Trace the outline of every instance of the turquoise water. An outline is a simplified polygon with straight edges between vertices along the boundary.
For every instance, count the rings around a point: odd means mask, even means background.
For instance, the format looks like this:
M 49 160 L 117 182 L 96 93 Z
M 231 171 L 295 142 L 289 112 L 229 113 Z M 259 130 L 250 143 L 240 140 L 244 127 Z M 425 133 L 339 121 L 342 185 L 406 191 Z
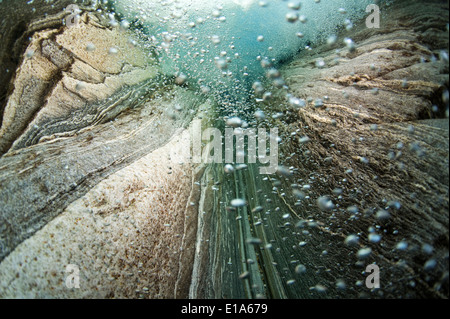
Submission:
M 369 0 L 315 0 L 308 1 L 242 0 L 206 1 L 200 0 L 160 1 L 131 0 L 121 0 L 112 2 L 121 19 L 141 26 L 142 35 L 148 47 L 154 49 L 166 74 L 177 76 L 180 81 L 188 83 L 207 93 L 218 97 L 233 109 L 245 110 L 248 106 L 246 102 L 257 82 L 269 78 L 276 87 L 283 87 L 284 81 L 277 73 L 276 69 L 280 63 L 289 59 L 302 50 L 312 50 L 315 44 L 325 41 L 333 41 L 335 33 L 345 28 L 350 28 L 361 21 L 366 14 L 366 6 L 374 2 Z

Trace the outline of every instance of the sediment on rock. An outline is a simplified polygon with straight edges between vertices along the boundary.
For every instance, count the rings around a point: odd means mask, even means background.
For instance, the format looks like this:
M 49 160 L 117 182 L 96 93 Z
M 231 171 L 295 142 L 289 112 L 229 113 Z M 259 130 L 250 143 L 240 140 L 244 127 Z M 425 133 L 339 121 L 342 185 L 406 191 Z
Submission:
M 0 295 L 4 298 L 169 298 L 188 296 L 177 286 L 189 281 L 191 268 L 190 257 L 193 253 L 190 242 L 194 238 L 188 234 L 195 231 L 191 221 L 196 221 L 195 209 L 189 214 L 184 213 L 191 203 L 198 200 L 195 191 L 193 168 L 189 163 L 190 149 L 190 136 L 187 130 L 182 129 L 165 145 L 107 177 L 70 205 L 29 239 L 24 241 L 1 262 L 0 269 L 1 278 Z M 66 285 L 66 265 L 78 266 L 80 277 L 80 289 L 69 289 Z M 27 274 L 33 275 L 33 280 L 28 279 Z
M 92 12 L 101 7 L 98 1 L 79 1 L 57 0 L 51 2 L 44 0 L 36 0 L 30 3 L 24 3 L 20 1 L 12 0 L 3 0 L 0 6 L 0 15 L 8 18 L 4 19 L 0 27 L 0 31 L 2 42 L 0 49 L 0 122 L 2 122 L 7 99 L 14 87 L 11 82 L 16 75 L 16 69 L 22 62 L 24 58 L 27 46 L 29 45 L 29 38 L 36 32 L 48 29 L 59 30 L 62 26 L 64 18 L 71 14 L 64 9 L 70 4 L 77 4 L 85 10 Z
M 336 43 L 343 43 L 344 37 L 349 36 L 356 42 L 356 52 L 350 52 L 345 47 L 324 45 L 314 48 L 314 56 L 306 51 L 281 69 L 292 96 L 310 101 L 305 108 L 295 109 L 287 104 L 285 113 L 290 119 L 287 125 L 280 120 L 273 124 L 283 129 L 282 134 L 286 141 L 281 148 L 287 159 L 283 165 L 295 167 L 294 177 L 298 183 L 312 185 L 306 193 L 310 198 L 302 201 L 295 209 L 305 219 L 311 218 L 323 224 L 322 231 L 343 241 L 348 235 L 355 234 L 361 238 L 359 247 L 349 254 L 355 254 L 358 249 L 369 246 L 372 250 L 372 257 L 364 263 L 377 262 L 390 286 L 378 291 L 378 296 L 391 298 L 440 297 L 448 296 L 448 209 L 449 205 L 448 134 L 448 102 L 443 97 L 443 92 L 448 91 L 448 61 L 440 53 L 448 48 L 448 30 L 444 30 L 447 22 L 438 12 L 448 10 L 448 4 L 437 1 L 425 4 L 420 1 L 402 2 L 385 11 L 384 22 L 380 30 L 357 29 L 343 35 Z M 347 247 L 340 246 L 328 250 L 327 258 L 342 265 Z M 317 207 L 317 198 L 328 195 L 336 206 L 332 211 L 322 212 Z M 350 270 L 345 281 L 359 279 L 351 264 L 358 260 L 349 258 Z M 371 231 L 382 235 L 382 244 L 373 244 L 368 239 Z M 432 274 L 423 268 L 425 263 L 432 258 L 438 263 Z M 405 253 L 396 249 L 398 242 L 409 242 L 409 247 Z M 378 219 L 377 214 L 380 210 L 390 212 L 388 221 Z M 426 244 L 435 249 L 430 255 L 422 249 Z M 317 59 L 323 59 L 327 65 L 322 68 L 317 68 Z M 441 40 L 433 43 L 423 40 L 431 36 Z M 420 6 L 420 17 L 415 16 Z
M 79 25 L 71 27 L 63 26 L 63 18 L 68 15 L 52 9 L 45 18 L 36 0 L 40 15 L 30 16 L 23 31 L 31 39 L 21 42 L 25 47 L 16 55 L 21 56 L 6 99 L 0 131 L 1 156 L 0 161 L 0 265 L 1 279 L 0 296 L 11 298 L 163 298 L 186 297 L 192 265 L 196 210 L 190 204 L 197 201 L 194 180 L 199 168 L 189 163 L 190 145 L 189 124 L 200 108 L 212 108 L 213 102 L 175 84 L 172 78 L 162 75 L 151 53 L 137 46 L 131 31 L 111 27 L 99 13 L 79 5 L 83 10 Z M 84 290 L 69 290 L 65 281 L 67 264 L 79 267 Z M 55 7 L 61 9 L 71 1 L 57 1 Z
M 130 95 L 133 87 L 147 80 L 156 78 L 158 70 L 152 57 L 135 47 L 131 33 L 118 29 L 109 29 L 103 26 L 101 18 L 91 13 L 85 13 L 81 17 L 79 24 L 71 27 L 60 26 L 56 29 L 46 29 L 32 33 L 30 42 L 25 51 L 22 63 L 15 72 L 14 85 L 9 95 L 3 113 L 0 131 L 0 154 L 4 154 L 10 149 L 15 150 L 35 144 L 51 135 L 65 133 L 114 119 L 119 114 L 128 108 L 132 108 L 136 103 L 137 96 Z M 104 103 L 107 98 L 116 101 L 122 99 L 121 103 Z M 45 19 L 52 20 L 52 16 Z
M 381 29 L 366 29 L 363 22 L 350 31 L 342 31 L 335 44 L 316 44 L 311 51 L 305 50 L 280 69 L 289 90 L 272 89 L 272 98 L 257 104 L 267 118 L 259 124 L 268 127 L 277 127 L 281 138 L 279 159 L 283 169 L 275 176 L 258 176 L 256 165 L 249 165 L 248 169 L 220 178 L 223 167 L 215 167 L 210 179 L 221 183 L 213 190 L 204 189 L 204 198 L 210 197 L 211 214 L 202 218 L 211 225 L 203 228 L 198 269 L 203 269 L 192 284 L 191 296 L 206 298 L 252 297 L 293 298 L 448 298 L 448 254 L 449 162 L 448 103 L 442 95 L 448 90 L 448 61 L 442 53 L 448 50 L 448 30 L 446 16 L 448 2 L 398 1 L 384 8 Z M 382 280 L 380 289 L 368 290 L 365 285 L 366 266 L 373 263 L 379 266 Z M 333 209 L 321 210 L 317 201 L 325 196 L 333 203 Z M 229 207 L 231 198 L 244 198 L 248 204 L 242 208 Z M 353 39 L 357 50 L 349 50 L 343 41 L 347 37 Z M 354 247 L 344 242 L 352 234 L 360 239 Z M 366 259 L 358 258 L 358 251 L 369 248 L 371 253 Z M 262 243 L 250 245 L 242 238 L 257 238 Z M 290 99 L 303 99 L 305 106 L 301 107 Z M 256 249 L 256 260 L 249 251 L 252 247 Z M 378 243 L 373 235 L 383 238 Z M 436 263 L 431 271 L 427 266 Z
M 448 14 L 448 3 L 437 1 L 397 1 L 384 7 L 381 29 L 368 29 L 358 22 L 353 29 L 340 31 L 335 44 L 312 44 L 313 51 L 304 50 L 279 68 L 287 87 L 271 89 L 271 99 L 258 98 L 257 106 L 266 114 L 261 127 L 278 128 L 280 137 L 279 169 L 276 175 L 260 175 L 258 165 L 249 163 L 226 174 L 222 164 L 195 164 L 191 160 L 192 120 L 201 120 L 201 129 L 223 125 L 223 116 L 216 118 L 216 102 L 163 74 L 153 53 L 137 45 L 131 31 L 109 25 L 96 6 L 84 7 L 78 26 L 63 26 L 64 7 L 72 1 L 34 1 L 35 13 L 21 7 L 0 29 L 13 54 L 2 47 L 0 53 L 0 298 L 304 298 L 448 298 L 448 248 L 449 165 L 448 102 L 442 94 L 448 91 Z M 367 289 L 365 268 L 370 264 L 381 267 L 381 289 Z M 79 268 L 81 289 L 68 289 L 67 265 Z M 12 12 L 18 6 L 13 0 L 3 0 L 0 7 Z M 345 242 L 352 234 L 360 239 L 353 247 Z M 345 47 L 344 38 L 353 38 L 355 50 Z M 230 201 L 239 198 L 246 204 L 232 208 Z M 370 252 L 365 258 L 357 257 L 362 248 Z M 331 208 L 320 206 L 323 200 L 332 202 Z M 304 107 L 291 99 L 304 99 Z

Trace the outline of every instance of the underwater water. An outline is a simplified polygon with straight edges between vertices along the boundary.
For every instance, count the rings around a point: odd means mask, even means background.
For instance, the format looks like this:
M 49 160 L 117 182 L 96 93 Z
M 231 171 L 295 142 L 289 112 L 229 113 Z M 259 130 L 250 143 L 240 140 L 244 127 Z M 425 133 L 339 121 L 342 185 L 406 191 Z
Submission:
M 247 101 L 255 82 L 263 81 L 268 75 L 279 88 L 284 85 L 283 80 L 276 73 L 277 66 L 295 56 L 301 50 L 311 50 L 310 45 L 328 40 L 334 41 L 333 34 L 345 27 L 350 28 L 363 17 L 367 15 L 366 10 L 371 1 L 249 1 L 222 1 L 218 3 L 210 1 L 114 1 L 112 4 L 120 18 L 141 26 L 148 46 L 155 51 L 165 73 L 177 76 L 180 80 L 218 97 L 224 96 L 224 104 L 229 104 L 231 113 L 245 110 L 248 106 Z
M 354 268 L 345 257 L 340 261 L 328 256 L 329 250 L 340 251 L 333 238 L 341 231 L 338 221 L 334 222 L 335 214 L 350 214 L 345 224 L 359 219 L 360 209 L 357 204 L 340 209 L 342 187 L 335 184 L 332 195 L 309 191 L 321 184 L 334 183 L 332 178 L 313 171 L 299 174 L 296 161 L 308 159 L 301 155 L 303 151 L 290 146 L 298 140 L 300 145 L 308 143 L 310 137 L 301 135 L 303 130 L 290 131 L 280 128 L 289 123 L 284 108 L 297 110 L 312 102 L 317 108 L 326 103 L 327 97 L 301 99 L 292 94 L 279 69 L 293 60 L 300 53 L 311 52 L 316 69 L 326 68 L 327 64 L 315 50 L 317 46 L 339 47 L 351 53 L 356 51 L 357 46 L 351 37 L 345 37 L 355 29 L 370 28 L 369 23 L 379 21 L 370 15 L 379 13 L 379 5 L 388 11 L 392 1 L 328 1 L 324 0 L 308 1 L 232 0 L 216 2 L 197 0 L 163 1 L 124 0 L 111 2 L 119 20 L 136 25 L 141 42 L 156 55 L 164 73 L 173 76 L 178 83 L 214 99 L 218 105 L 208 115 L 219 131 L 202 138 L 207 143 L 210 135 L 217 141 L 222 136 L 222 144 L 214 148 L 215 162 L 209 165 L 201 183 L 209 184 L 208 178 L 214 181 L 212 201 L 216 204 L 201 213 L 199 220 L 198 245 L 206 240 L 211 250 L 205 258 L 210 258 L 206 266 L 196 257 L 189 296 L 193 298 L 345 298 L 355 293 L 347 267 Z M 276 168 L 268 175 L 261 174 L 261 163 L 249 159 L 252 147 L 258 149 L 260 145 L 246 137 L 246 128 L 273 128 L 278 126 L 282 131 L 275 141 L 281 145 Z M 355 272 L 360 266 L 367 277 L 371 269 L 365 269 L 366 260 L 373 252 L 369 245 L 360 245 L 361 233 L 344 235 L 343 241 L 347 247 L 358 247 Z M 382 234 L 388 231 L 377 223 L 391 213 L 381 210 L 376 213 L 378 221 L 368 227 L 368 243 L 383 245 Z M 329 226 L 308 211 L 312 201 L 324 213 L 331 213 Z M 227 144 L 223 127 L 232 127 L 236 142 L 241 141 L 241 149 Z M 389 207 L 401 207 L 401 201 L 383 199 Z M 267 149 L 265 154 L 258 153 L 258 161 L 279 149 Z M 356 287 L 371 286 L 363 280 L 355 280 Z M 230 147 L 232 151 L 228 161 L 221 159 Z M 383 293 L 374 289 L 372 294 L 382 298 Z M 208 223 L 202 218 L 204 214 L 210 215 Z M 234 160 L 233 152 L 244 161 Z M 196 253 L 201 255 L 201 249 L 197 248 Z M 310 179 L 298 178 L 307 175 Z M 395 279 L 394 271 L 389 275 Z
M 92 1 L 38 0 L 28 1 L 0 0 L 0 30 L 9 49 L 0 48 L 0 184 L 0 298 L 282 299 L 425 298 L 448 299 L 448 175 L 448 117 L 449 113 L 448 46 L 448 1 L 396 0 L 111 0 Z

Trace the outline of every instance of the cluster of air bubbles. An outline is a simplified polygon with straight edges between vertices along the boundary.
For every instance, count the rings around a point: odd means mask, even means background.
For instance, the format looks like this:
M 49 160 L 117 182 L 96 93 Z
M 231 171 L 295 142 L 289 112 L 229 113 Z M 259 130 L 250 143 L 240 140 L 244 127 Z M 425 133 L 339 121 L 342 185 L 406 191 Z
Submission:
M 226 127 L 232 128 L 236 134 L 254 124 L 266 124 L 272 121 L 284 121 L 290 114 L 312 105 L 319 113 L 331 104 L 329 96 L 313 97 L 298 96 L 288 93 L 280 62 L 289 59 L 300 50 L 312 51 L 317 43 L 321 42 L 331 46 L 340 46 L 352 53 L 356 51 L 358 45 L 349 37 L 342 39 L 335 34 L 342 28 L 350 30 L 365 13 L 362 9 L 372 1 L 353 1 L 335 0 L 325 4 L 320 1 L 273 1 L 267 0 L 251 1 L 222 1 L 220 5 L 212 1 L 190 0 L 188 5 L 184 6 L 186 0 L 161 2 L 133 0 L 118 1 L 117 9 L 127 18 L 121 22 L 115 22 L 117 17 L 111 16 L 111 23 L 125 29 L 130 28 L 127 22 L 139 19 L 148 33 L 148 44 L 155 52 L 164 72 L 173 76 L 177 85 L 196 84 L 200 92 L 219 99 L 221 117 Z M 322 217 L 333 219 L 339 214 L 350 216 L 349 220 L 360 218 L 365 214 L 364 208 L 352 205 L 341 207 L 340 199 L 344 196 L 345 177 L 330 195 L 325 195 L 315 188 L 316 182 L 313 178 L 292 184 L 291 190 L 286 190 L 280 182 L 291 179 L 297 172 L 286 161 L 277 165 L 276 176 L 265 179 L 271 184 L 270 192 L 282 198 L 292 195 L 296 205 L 309 205 L 320 211 Z M 253 224 L 260 227 L 264 225 L 264 215 L 277 214 L 285 230 L 296 217 L 291 211 L 283 211 L 282 206 L 270 209 L 261 203 L 252 208 L 253 198 L 246 198 L 241 194 L 235 194 L 222 201 L 228 212 L 236 212 L 236 220 L 243 221 L 245 216 L 238 213 L 251 210 Z M 348 234 L 343 240 L 345 246 L 354 249 L 356 259 L 360 261 L 368 260 L 383 242 L 386 235 L 375 227 L 367 233 Z M 298 149 L 287 153 L 284 158 L 295 158 L 300 154 L 307 156 L 312 137 L 307 131 L 300 129 L 283 136 L 279 141 L 292 140 Z M 390 206 L 374 210 L 372 217 L 377 224 L 384 225 L 391 222 L 396 213 Z M 223 178 L 234 178 L 247 168 L 246 164 L 231 163 L 223 165 Z M 307 236 L 318 223 L 312 219 L 299 223 L 294 222 L 302 235 Z M 264 107 L 268 104 L 280 102 L 281 95 L 281 102 L 288 110 L 278 110 L 272 114 Z M 314 66 L 320 70 L 334 62 L 317 55 Z M 307 249 L 312 246 L 307 237 L 295 242 L 295 249 Z M 306 266 L 297 262 L 294 273 L 298 275 L 308 272 Z M 263 240 L 251 237 L 245 241 L 250 245 L 261 245 Z M 325 292 L 327 288 L 318 284 L 310 288 L 316 292 Z M 300 281 L 286 276 L 285 284 L 296 285 Z M 319 250 L 320 258 L 328 258 L 329 248 Z M 370 165 L 369 158 L 359 157 L 359 164 Z M 343 281 L 336 281 L 337 289 L 345 289 L 347 284 Z M 240 279 L 248 279 L 250 274 L 247 270 L 240 274 Z M 328 165 L 334 161 L 332 156 L 324 158 L 324 163 Z M 265 196 L 264 203 L 271 204 L 274 197 Z M 372 124 L 371 131 L 376 133 L 382 128 Z M 96 47 L 86 44 L 86 51 L 94 51 Z M 440 54 L 442 60 L 448 60 L 448 55 L 444 52 Z M 357 175 L 349 167 L 344 174 Z M 349 91 L 342 93 L 345 99 L 350 97 Z M 379 90 L 372 90 L 372 94 L 380 94 Z M 404 249 L 399 243 L 396 250 Z M 264 242 L 266 248 L 273 244 Z M 431 269 L 433 265 L 431 261 L 427 268 Z M 408 88 L 407 80 L 402 86 Z
M 312 51 L 312 44 L 335 32 L 342 23 L 342 16 L 349 21 L 364 14 L 359 10 L 371 1 L 365 0 L 363 5 L 341 0 L 325 5 L 318 1 L 309 2 L 294 0 L 278 2 L 266 0 L 255 0 L 239 1 L 225 0 L 220 4 L 198 0 L 181 0 L 174 2 L 143 2 L 139 0 L 123 0 L 115 2 L 116 13 L 108 15 L 110 25 L 124 29 L 129 29 L 130 21 L 138 21 L 148 33 L 148 46 L 153 49 L 165 72 L 169 74 L 181 73 L 187 77 L 180 82 L 198 83 L 202 93 L 213 94 L 214 97 L 221 97 L 223 103 L 228 95 L 234 95 L 236 102 L 229 104 L 237 113 L 246 109 L 243 103 L 238 102 L 246 99 L 245 95 L 249 94 L 253 82 L 265 83 L 267 79 L 275 88 L 286 88 L 285 82 L 278 69 L 277 62 L 296 54 L 300 48 Z M 260 101 L 269 101 L 272 95 L 259 85 L 254 84 L 253 91 Z M 346 39 L 346 45 L 351 52 L 357 47 L 350 39 Z M 316 65 L 319 69 L 326 67 L 325 60 L 318 59 Z M 337 40 L 337 36 L 329 36 L 327 43 L 334 44 Z

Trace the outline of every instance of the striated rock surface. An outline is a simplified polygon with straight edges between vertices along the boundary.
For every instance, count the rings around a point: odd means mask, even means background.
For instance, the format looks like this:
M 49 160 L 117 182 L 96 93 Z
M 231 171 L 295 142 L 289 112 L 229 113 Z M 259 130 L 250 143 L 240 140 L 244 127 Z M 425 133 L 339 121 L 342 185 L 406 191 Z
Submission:
M 0 153 L 32 145 L 55 134 L 64 133 L 113 119 L 122 111 L 136 103 L 130 94 L 126 103 L 108 105 L 102 102 L 125 88 L 131 87 L 156 76 L 157 70 L 152 60 L 143 52 L 136 49 L 129 35 L 118 29 L 111 30 L 100 24 L 101 20 L 93 14 L 83 14 L 78 25 L 61 29 L 47 29 L 34 33 L 24 55 L 24 60 L 16 72 L 14 80 L 14 87 L 5 106 L 0 134 Z M 122 95 L 131 93 L 128 91 Z
M 358 280 L 358 267 L 351 267 L 357 260 L 354 255 L 359 248 L 368 247 L 373 251 L 365 265 L 375 261 L 380 267 L 382 276 L 389 284 L 372 295 L 391 298 L 448 297 L 448 252 L 449 234 L 448 227 L 449 187 L 448 100 L 449 75 L 448 60 L 443 54 L 448 48 L 448 31 L 446 16 L 438 13 L 448 11 L 448 3 L 408 1 L 386 8 L 381 29 L 373 31 L 366 29 L 352 31 L 351 37 L 356 44 L 356 52 L 350 52 L 344 47 L 337 53 L 327 45 L 313 49 L 314 54 L 304 53 L 283 68 L 283 74 L 293 96 L 311 100 L 306 107 L 286 116 L 292 117 L 289 126 L 285 126 L 285 137 L 291 140 L 283 148 L 285 154 L 297 153 L 284 164 L 298 168 L 294 175 L 300 183 L 312 185 L 306 193 L 311 198 L 303 201 L 297 210 L 305 220 L 310 216 L 324 225 L 323 232 L 342 241 L 353 233 L 360 237 L 359 246 L 350 253 L 343 244 L 328 249 L 323 244 L 316 250 L 327 249 L 330 269 L 326 282 L 336 282 L 336 268 L 345 274 L 346 281 Z M 328 195 L 337 208 L 326 212 L 311 209 L 318 197 Z M 370 241 L 371 232 L 382 236 L 380 243 Z M 348 262 L 350 270 L 343 268 L 343 254 L 351 256 Z M 321 69 L 316 67 L 319 57 L 327 64 Z M 403 252 L 397 244 L 407 242 L 409 247 Z M 302 144 L 298 137 L 309 136 L 310 142 Z M 298 136 L 290 138 L 288 134 L 295 131 Z M 427 266 L 436 263 L 432 270 Z M 344 39 L 339 37 L 338 44 Z
M 2 0 L 0 9 L 13 15 L 0 25 L 5 46 L 0 47 L 0 298 L 434 298 L 448 298 L 448 173 L 448 3 L 437 1 L 399 1 L 383 6 L 381 29 L 367 29 L 361 21 L 352 30 L 339 32 L 336 44 L 312 44 L 313 51 L 305 50 L 279 68 L 288 87 L 272 90 L 272 99 L 256 104 L 267 115 L 261 125 L 280 129 L 280 171 L 272 176 L 259 175 L 259 165 L 251 164 L 226 175 L 222 164 L 191 164 L 192 119 L 202 119 L 202 129 L 219 123 L 217 104 L 162 73 L 152 52 L 142 49 L 131 31 L 109 25 L 98 2 L 78 1 L 82 11 L 78 26 L 64 26 L 65 7 L 74 1 L 35 1 L 27 6 L 11 0 Z M 366 288 L 367 265 L 378 264 L 381 278 L 379 290 Z M 74 267 L 79 270 L 80 289 L 71 289 L 69 280 Z M 346 36 L 354 41 L 357 50 L 351 50 L 343 44 Z M 246 205 L 234 208 L 230 203 L 235 198 L 245 199 Z M 291 98 L 304 99 L 305 105 L 297 103 Z
M 30 37 L 14 76 L 6 102 L 0 134 L 1 153 L 0 194 L 0 264 L 1 281 L 0 296 L 4 298 L 170 298 L 187 296 L 188 286 L 193 260 L 192 243 L 195 239 L 196 211 L 190 204 L 196 202 L 197 195 L 193 182 L 199 168 L 189 163 L 190 147 L 189 123 L 200 107 L 210 108 L 210 102 L 178 86 L 161 74 L 151 53 L 142 51 L 128 30 L 110 27 L 102 14 L 80 4 L 82 12 L 79 24 L 71 27 L 63 26 L 63 18 L 68 15 L 60 12 L 42 18 L 42 13 L 29 20 L 25 34 Z M 82 290 L 67 289 L 67 264 L 79 267 Z M 9 10 L 12 3 L 1 3 Z M 62 8 L 63 4 L 60 0 L 57 7 Z
M 197 267 L 204 270 L 192 286 L 191 296 L 221 298 L 238 297 L 308 298 L 448 298 L 449 203 L 448 60 L 445 56 L 448 48 L 447 2 L 398 1 L 393 5 L 384 7 L 381 28 L 371 30 L 362 25 L 341 33 L 335 44 L 315 45 L 312 51 L 305 50 L 280 69 L 289 90 L 272 90 L 273 100 L 258 104 L 269 119 L 261 125 L 280 128 L 282 168 L 277 176 L 261 178 L 255 165 L 224 178 L 219 192 L 206 192 L 205 203 L 209 203 L 213 216 L 203 218 L 210 227 L 199 228 L 203 239 Z M 371 290 L 366 288 L 367 266 L 374 263 L 380 267 L 381 288 Z M 244 208 L 230 208 L 232 198 L 245 198 L 249 204 Z M 354 41 L 357 50 L 349 50 L 343 40 L 348 37 Z M 220 178 L 222 168 L 216 168 L 209 178 L 216 181 Z
M 189 282 L 190 272 L 181 272 L 184 267 L 189 268 L 192 261 L 191 246 L 196 234 L 189 231 L 195 228 L 196 210 L 189 210 L 190 203 L 197 201 L 193 178 L 195 175 L 189 162 L 190 151 L 189 132 L 185 129 L 167 144 L 106 178 L 69 206 L 57 217 L 36 233 L 32 238 L 21 243 L 2 263 L 0 268 L 2 297 L 63 298 L 171 298 L 187 296 L 182 287 L 184 282 Z M 80 273 L 80 289 L 67 289 L 65 283 L 67 275 L 66 265 L 78 265 Z M 30 275 L 37 279 L 30 282 Z
M 73 4 L 83 4 L 83 9 L 92 12 L 98 7 L 97 1 L 78 1 L 56 0 L 49 1 L 45 0 L 37 0 L 30 2 L 26 2 L 10 0 L 3 0 L 0 5 L 0 13 L 3 18 L 0 27 L 0 35 L 2 42 L 0 50 L 0 120 L 2 120 L 8 98 L 14 89 L 14 84 L 10 81 L 15 78 L 17 74 L 16 70 L 22 63 L 26 59 L 31 57 L 34 53 L 33 48 L 26 52 L 27 47 L 30 45 L 31 38 L 35 33 L 46 30 L 55 35 L 62 29 L 64 20 L 71 12 L 65 10 L 68 5 Z M 34 82 L 40 88 L 29 87 L 30 90 L 39 90 L 49 85 L 49 72 L 54 71 L 58 66 L 51 63 L 46 65 L 51 69 L 41 70 L 43 79 L 47 73 L 47 81 L 43 83 L 38 80 Z M 59 63 L 59 67 L 69 63 L 68 57 L 60 54 L 59 57 L 55 56 L 53 62 Z M 51 51 L 45 49 L 41 52 L 48 55 Z M 45 62 L 39 65 L 35 64 L 36 67 L 45 66 Z M 1 154 L 5 152 L 2 145 Z M 33 100 L 28 102 L 36 103 Z

